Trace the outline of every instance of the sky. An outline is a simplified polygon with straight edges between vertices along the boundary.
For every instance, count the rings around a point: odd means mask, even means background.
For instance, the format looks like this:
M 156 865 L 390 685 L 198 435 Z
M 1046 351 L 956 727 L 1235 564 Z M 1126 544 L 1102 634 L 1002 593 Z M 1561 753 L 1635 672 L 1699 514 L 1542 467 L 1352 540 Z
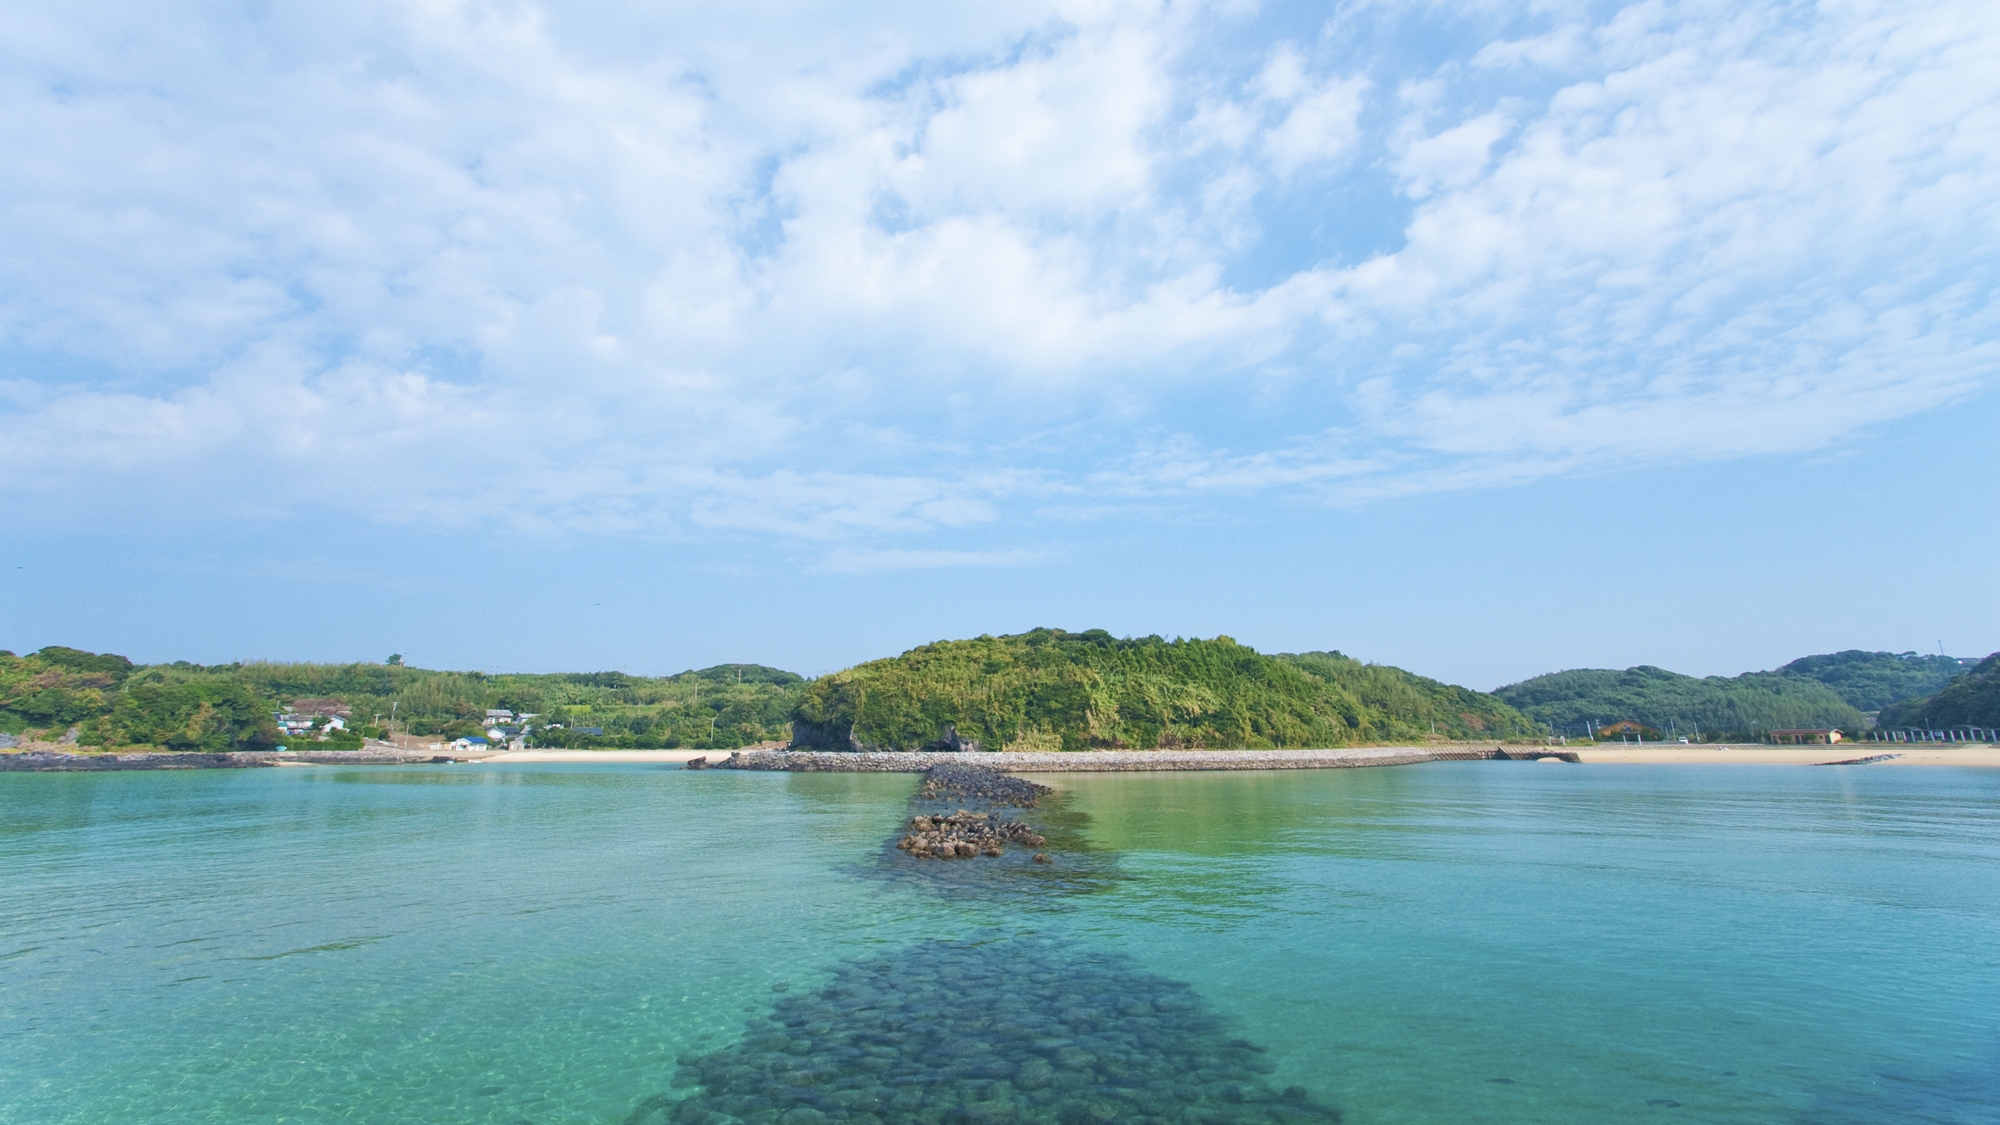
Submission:
M 2000 66 L 2000 6 L 1979 2 L 1330 3 L 643 3 L 0 1 L 0 648 L 65 644 L 150 660 L 407 660 L 427 667 L 665 673 L 734 660 L 822 673 L 933 640 L 1038 627 L 1236 639 L 1269 652 L 1330 649 L 1484 689 L 1560 668 L 1648 665 L 1727 675 L 1844 647 L 1985 655 L 2000 637 Z

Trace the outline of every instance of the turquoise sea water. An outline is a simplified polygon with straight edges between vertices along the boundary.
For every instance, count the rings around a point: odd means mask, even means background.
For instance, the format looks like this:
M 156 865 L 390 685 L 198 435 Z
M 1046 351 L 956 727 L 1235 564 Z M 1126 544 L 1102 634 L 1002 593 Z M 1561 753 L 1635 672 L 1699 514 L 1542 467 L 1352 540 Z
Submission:
M 1050 823 L 1058 864 L 912 862 L 889 850 L 916 779 L 906 776 L 695 773 L 644 765 L 311 769 L 0 777 L 0 1122 L 645 1122 L 696 1119 L 695 1104 L 780 1122 L 1004 1119 L 997 1099 L 944 1115 L 859 1089 L 854 1076 L 1028 1095 L 1097 1055 L 1095 1119 L 1065 1108 L 1065 1123 L 1143 1118 L 1197 1088 L 1234 1094 L 1239 1062 L 1254 1100 L 1295 1086 L 1296 1112 L 1273 1100 L 1272 1120 L 1324 1120 L 1335 1106 L 1346 1122 L 2000 1122 L 2000 773 L 1963 770 L 1455 763 L 1393 769 L 1061 777 L 1062 805 L 1029 816 Z M 1009 1034 L 1048 1058 L 1033 1082 L 1006 1046 Z M 766 1092 L 717 1100 L 723 1075 Z

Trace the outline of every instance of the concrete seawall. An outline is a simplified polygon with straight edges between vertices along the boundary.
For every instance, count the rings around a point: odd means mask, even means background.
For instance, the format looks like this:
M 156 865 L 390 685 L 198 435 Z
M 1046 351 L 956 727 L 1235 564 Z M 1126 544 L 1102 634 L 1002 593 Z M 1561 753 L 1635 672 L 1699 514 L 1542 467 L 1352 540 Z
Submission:
M 712 768 L 797 772 L 921 772 L 935 765 L 951 763 L 985 766 L 1005 772 L 1104 772 L 1262 770 L 1342 768 L 1403 765 L 1456 760 L 1527 760 L 1551 757 L 1576 762 L 1575 752 L 1529 748 L 1495 749 L 1400 747 L 1367 747 L 1313 750 L 1214 750 L 1090 751 L 1035 753 L 977 752 L 968 753 L 771 751 L 737 752 Z

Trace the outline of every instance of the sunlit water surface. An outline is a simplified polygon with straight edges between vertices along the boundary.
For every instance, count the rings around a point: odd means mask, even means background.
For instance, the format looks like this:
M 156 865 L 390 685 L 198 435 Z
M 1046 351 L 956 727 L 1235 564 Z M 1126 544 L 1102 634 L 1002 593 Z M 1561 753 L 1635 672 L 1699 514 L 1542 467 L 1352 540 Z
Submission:
M 909 861 L 889 848 L 915 782 L 908 776 L 699 773 L 643 765 L 312 769 L 0 777 L 0 1122 L 755 1122 L 1131 1121 L 1561 1122 L 2000 1122 L 2000 777 L 1992 772 L 1888 768 L 1664 767 L 1465 763 L 1402 768 L 1268 773 L 1062 776 L 1063 804 L 1031 815 L 1047 823 L 1058 863 Z

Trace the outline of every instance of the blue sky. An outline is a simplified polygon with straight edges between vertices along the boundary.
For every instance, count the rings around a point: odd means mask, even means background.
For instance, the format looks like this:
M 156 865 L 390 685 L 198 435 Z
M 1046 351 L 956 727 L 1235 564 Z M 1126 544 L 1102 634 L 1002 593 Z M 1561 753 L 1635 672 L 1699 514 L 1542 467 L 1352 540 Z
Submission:
M 1976 3 L 1343 4 L 657 5 L 434 2 L 304 6 L 233 3 L 10 4 L 1 34 L 0 499 L 6 518 L 0 647 L 68 643 L 151 659 L 375 659 L 397 650 L 428 666 L 659 672 L 736 659 L 820 672 L 938 638 L 1047 625 L 1236 638 L 1269 650 L 1332 648 L 1484 688 L 1561 667 L 1649 664 L 1728 674 L 1838 647 L 2000 649 L 1995 442 L 2000 414 L 2000 10 Z

